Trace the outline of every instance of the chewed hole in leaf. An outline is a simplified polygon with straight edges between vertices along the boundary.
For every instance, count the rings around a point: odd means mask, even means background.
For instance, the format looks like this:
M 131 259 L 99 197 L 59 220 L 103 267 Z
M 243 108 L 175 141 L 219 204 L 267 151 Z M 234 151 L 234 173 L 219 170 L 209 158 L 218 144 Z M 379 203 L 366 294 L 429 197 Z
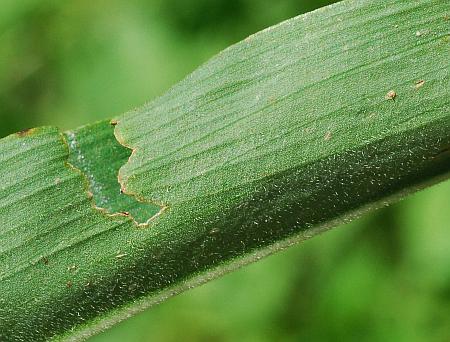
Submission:
M 119 168 L 126 163 L 131 154 L 131 150 L 125 147 L 118 142 L 114 135 L 114 127 L 107 121 L 103 121 L 91 126 L 87 129 L 81 128 L 75 131 L 66 132 L 65 136 L 70 150 L 68 162 L 73 166 L 80 170 L 87 178 L 89 185 L 89 190 L 92 194 L 94 203 L 96 208 L 105 211 L 111 215 L 118 215 L 129 216 L 139 225 L 144 225 L 153 217 L 161 211 L 161 207 L 155 204 L 140 201 L 135 197 L 122 192 L 118 179 Z

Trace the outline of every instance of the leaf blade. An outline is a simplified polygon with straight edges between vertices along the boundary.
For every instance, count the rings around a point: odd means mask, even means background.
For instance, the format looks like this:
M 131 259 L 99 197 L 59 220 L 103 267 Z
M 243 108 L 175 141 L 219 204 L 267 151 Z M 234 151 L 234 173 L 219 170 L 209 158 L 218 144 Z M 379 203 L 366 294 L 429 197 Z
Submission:
M 449 178 L 450 115 L 448 104 L 448 34 L 443 16 L 449 8 L 445 1 L 423 0 L 418 2 L 348 1 L 297 18 L 262 32 L 228 49 L 164 95 L 147 106 L 119 118 L 116 133 L 119 142 L 136 150 L 131 159 L 121 170 L 121 180 L 126 191 L 148 201 L 167 204 L 169 209 L 151 221 L 148 229 L 138 229 L 128 217 L 107 215 L 93 207 L 86 175 L 67 164 L 70 154 L 63 135 L 53 128 L 39 129 L 0 140 L 1 160 L 0 234 L 3 243 L 0 252 L 0 338 L 7 340 L 77 339 L 88 336 L 167 297 L 304 239 L 371 209 L 379 207 L 433 182 Z M 110 137 L 87 126 L 100 145 Z M 425 81 L 419 89 L 415 85 L 420 79 Z M 385 97 L 393 89 L 398 96 Z

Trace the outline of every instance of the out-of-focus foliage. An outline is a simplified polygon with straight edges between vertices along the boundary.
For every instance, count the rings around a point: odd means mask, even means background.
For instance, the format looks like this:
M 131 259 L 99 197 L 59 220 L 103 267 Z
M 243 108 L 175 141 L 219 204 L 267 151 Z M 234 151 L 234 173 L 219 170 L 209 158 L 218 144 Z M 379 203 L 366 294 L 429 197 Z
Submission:
M 123 323 L 91 341 L 177 341 L 181 340 L 250 341 L 298 340 L 413 341 L 441 341 L 450 335 L 450 207 L 450 182 L 416 195 L 399 204 L 323 235 L 233 274 L 184 294 Z M 0 16 L 0 137 L 27 127 L 50 124 L 66 129 L 116 115 L 158 95 L 218 51 L 252 33 L 282 20 L 324 5 L 328 1 L 284 0 L 270 2 L 259 0 L 210 1 L 206 0 L 102 1 L 1 0 Z

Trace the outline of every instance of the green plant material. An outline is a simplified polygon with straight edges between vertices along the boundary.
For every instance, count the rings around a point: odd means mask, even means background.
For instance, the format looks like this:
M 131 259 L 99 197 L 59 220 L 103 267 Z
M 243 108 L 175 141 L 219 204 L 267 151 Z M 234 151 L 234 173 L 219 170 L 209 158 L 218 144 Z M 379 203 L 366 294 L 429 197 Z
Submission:
M 134 151 L 127 162 L 129 152 L 114 141 L 110 124 L 103 122 L 64 134 L 53 128 L 37 128 L 0 139 L 0 239 L 0 341 L 76 340 L 84 338 L 175 294 L 360 215 L 450 176 L 450 147 L 448 2 L 439 0 L 401 1 L 394 2 L 357 0 L 340 3 L 284 22 L 259 33 L 222 52 L 155 101 L 112 121 L 118 142 Z
M 124 195 L 117 178 L 118 173 L 121 166 L 126 163 L 131 152 L 118 143 L 113 134 L 113 126 L 108 122 L 99 122 L 99 123 L 67 133 L 66 136 L 69 148 L 69 163 L 73 166 L 82 171 L 87 178 L 89 183 L 89 190 L 92 195 L 94 201 L 94 205 L 99 209 L 103 209 L 107 214 L 116 215 L 129 216 L 135 220 L 136 224 L 145 226 L 148 220 L 157 215 L 161 208 L 158 206 L 150 203 L 146 203 L 144 199 L 138 200 L 132 197 Z

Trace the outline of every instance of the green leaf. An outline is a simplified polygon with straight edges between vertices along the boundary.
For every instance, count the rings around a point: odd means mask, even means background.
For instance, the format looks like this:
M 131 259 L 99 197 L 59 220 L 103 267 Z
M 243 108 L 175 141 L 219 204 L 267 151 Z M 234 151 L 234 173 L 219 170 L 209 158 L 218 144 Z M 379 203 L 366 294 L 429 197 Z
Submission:
M 447 178 L 450 173 L 450 128 L 448 2 L 439 0 L 397 1 L 345 1 L 287 21 L 256 34 L 222 52 L 155 101 L 110 122 L 102 122 L 65 133 L 49 127 L 29 130 L 0 140 L 0 341 L 74 340 L 84 338 L 173 295 L 374 209 L 399 199 L 412 192 Z

